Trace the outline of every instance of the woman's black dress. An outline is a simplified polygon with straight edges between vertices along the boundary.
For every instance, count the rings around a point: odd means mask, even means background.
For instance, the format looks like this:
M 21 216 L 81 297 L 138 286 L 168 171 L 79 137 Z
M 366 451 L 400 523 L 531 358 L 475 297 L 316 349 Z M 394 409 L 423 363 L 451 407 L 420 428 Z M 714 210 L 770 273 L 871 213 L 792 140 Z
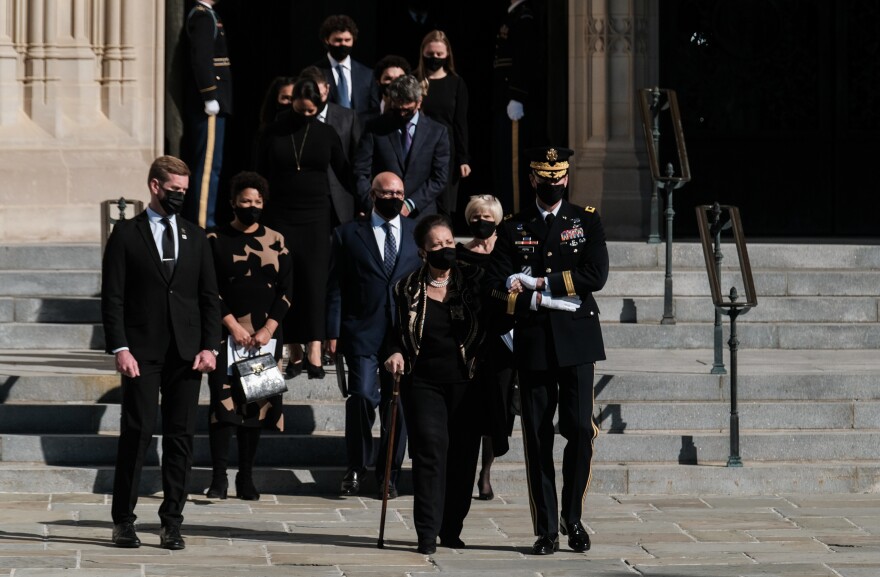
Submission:
M 449 73 L 444 78 L 429 80 L 428 91 L 422 102 L 421 109 L 426 115 L 447 127 L 450 141 L 450 169 L 448 186 L 441 199 L 446 213 L 456 212 L 459 181 L 461 176 L 460 169 L 461 164 L 471 164 L 468 149 L 468 125 L 467 121 L 468 105 L 468 93 L 464 80 L 456 74 Z
M 290 307 L 291 275 L 290 256 L 281 234 L 261 225 L 252 233 L 244 233 L 227 224 L 216 228 L 207 234 L 213 253 L 221 304 L 221 318 L 231 314 L 250 334 L 262 328 L 270 318 L 280 323 Z M 230 378 L 227 374 L 227 341 L 230 333 L 223 327 L 223 344 L 217 359 L 217 368 L 209 374 L 208 380 L 211 391 L 211 423 L 223 422 L 247 426 L 263 426 L 283 431 L 282 397 L 278 395 L 243 407 L 236 407 L 231 396 Z M 275 359 L 281 359 L 282 331 L 281 326 L 272 337 L 277 339 Z
M 284 322 L 285 343 L 302 343 L 324 340 L 326 335 L 325 320 L 325 309 L 330 258 L 330 238 L 332 227 L 332 211 L 328 173 L 328 166 L 332 168 L 343 186 L 351 182 L 350 172 L 338 134 L 332 127 L 320 122 L 314 117 L 306 117 L 292 111 L 282 113 L 261 137 L 258 171 L 267 177 L 270 183 L 270 191 L 264 221 L 283 234 L 291 256 L 294 282 L 292 306 Z
M 481 431 L 483 435 L 491 437 L 493 444 L 493 452 L 496 457 L 504 455 L 509 449 L 509 437 L 512 433 L 514 414 L 511 408 L 511 389 L 515 376 L 513 368 L 513 352 L 502 342 L 500 334 L 502 330 L 494 319 L 486 317 L 483 321 L 487 329 L 486 357 L 485 362 L 478 366 L 475 379 L 482 383 L 484 413 L 487 417 L 482 423 Z M 487 270 L 491 255 L 472 251 L 459 242 L 456 247 L 457 260 Z M 484 306 L 484 313 L 489 315 L 489 308 Z

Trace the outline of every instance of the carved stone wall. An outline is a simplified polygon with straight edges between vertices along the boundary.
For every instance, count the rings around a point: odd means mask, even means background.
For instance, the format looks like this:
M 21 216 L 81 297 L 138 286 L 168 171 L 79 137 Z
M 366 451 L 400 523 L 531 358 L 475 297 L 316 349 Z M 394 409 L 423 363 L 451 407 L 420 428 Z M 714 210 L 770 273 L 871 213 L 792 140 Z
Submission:
M 99 202 L 123 196 L 145 199 L 145 180 L 149 164 L 162 148 L 162 127 L 164 35 L 164 3 L 133 0 L 0 0 L 0 241 L 98 241 L 100 235 Z
M 570 178 L 574 202 L 596 206 L 601 211 L 606 231 L 611 238 L 646 238 L 651 188 L 651 182 L 641 129 L 637 89 L 657 84 L 659 76 L 657 5 L 653 0 L 569 0 L 569 141 L 575 152 L 575 166 Z

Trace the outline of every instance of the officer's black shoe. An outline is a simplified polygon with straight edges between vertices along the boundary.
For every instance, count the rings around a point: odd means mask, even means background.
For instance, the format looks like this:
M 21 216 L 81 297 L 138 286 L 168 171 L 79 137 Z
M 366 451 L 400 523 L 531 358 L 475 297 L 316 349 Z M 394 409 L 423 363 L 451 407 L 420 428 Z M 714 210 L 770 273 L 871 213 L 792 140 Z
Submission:
M 567 523 L 560 519 L 560 532 L 564 535 L 568 535 L 568 544 L 571 549 L 577 552 L 585 552 L 589 550 L 591 545 L 589 536 L 580 522 L 571 523 Z
M 390 500 L 396 499 L 399 495 L 397 488 L 393 485 L 390 484 L 388 487 L 387 499 Z M 377 493 L 377 499 L 382 501 L 383 497 L 382 491 L 383 482 L 379 480 L 379 489 Z
M 531 553 L 535 555 L 550 555 L 559 550 L 559 540 L 557 535 L 550 536 L 544 535 L 546 536 L 540 536 L 535 542 L 532 548 Z
M 162 526 L 160 533 L 160 547 L 165 549 L 174 550 L 181 550 L 185 548 L 185 543 L 181 535 L 179 526 Z
M 141 543 L 136 533 L 133 522 L 122 522 L 124 523 L 115 524 L 112 535 L 112 541 L 117 547 L 126 548 L 138 548 Z

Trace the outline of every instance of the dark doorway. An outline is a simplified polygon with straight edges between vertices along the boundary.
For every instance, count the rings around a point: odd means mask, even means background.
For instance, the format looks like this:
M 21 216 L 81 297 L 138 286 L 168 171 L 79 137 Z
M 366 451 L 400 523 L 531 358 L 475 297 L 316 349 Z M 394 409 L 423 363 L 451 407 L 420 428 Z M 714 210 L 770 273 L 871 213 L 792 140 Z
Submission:
M 255 2 L 223 0 L 215 6 L 225 23 L 234 79 L 235 116 L 228 121 L 221 193 L 230 175 L 251 167 L 262 99 L 273 78 L 278 75 L 294 75 L 324 55 L 318 36 L 319 25 L 328 14 L 346 13 L 356 21 L 360 31 L 352 57 L 371 66 L 389 52 L 403 55 L 415 66 L 422 34 L 407 28 L 404 16 L 408 0 L 378 0 L 370 2 L 359 0 L 262 0 Z M 472 194 L 492 192 L 491 169 L 491 115 L 492 69 L 495 35 L 510 0 L 489 0 L 477 4 L 463 0 L 415 0 L 429 9 L 430 21 L 446 32 L 453 46 L 456 70 L 466 81 L 470 96 L 469 114 L 470 144 L 473 174 L 462 182 L 458 196 L 465 201 Z M 549 72 L 555 87 L 550 93 L 552 103 L 548 112 L 551 133 L 562 145 L 567 135 L 567 62 L 566 13 L 564 3 L 545 0 L 530 0 L 536 8 L 548 12 L 547 22 L 551 37 Z M 218 218 L 229 212 L 225 202 L 219 202 Z M 419 39 L 413 47 L 413 38 Z
M 873 0 L 667 0 L 661 3 L 661 86 L 677 90 L 693 180 L 676 195 L 676 235 L 696 235 L 696 222 L 692 206 L 717 201 L 740 206 L 747 235 L 751 237 L 853 237 L 878 235 L 876 216 L 880 210 L 875 169 L 880 150 L 880 41 L 877 34 L 880 4 Z

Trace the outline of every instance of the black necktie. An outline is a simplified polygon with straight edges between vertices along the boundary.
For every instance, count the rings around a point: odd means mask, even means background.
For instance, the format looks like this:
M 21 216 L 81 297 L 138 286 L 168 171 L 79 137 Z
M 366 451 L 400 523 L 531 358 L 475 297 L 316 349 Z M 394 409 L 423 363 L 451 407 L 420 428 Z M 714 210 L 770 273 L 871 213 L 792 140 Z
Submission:
M 397 253 L 396 240 L 393 233 L 392 227 L 389 222 L 382 224 L 386 234 L 384 249 L 384 266 L 386 273 L 390 278 L 394 269 Z
M 159 221 L 165 226 L 162 238 L 162 261 L 169 275 L 173 273 L 175 262 L 175 256 L 173 230 L 170 221 L 166 216 Z
M 545 217 L 545 221 L 548 228 L 548 229 L 551 228 L 553 223 L 555 219 L 555 215 L 552 213 L 548 213 Z

